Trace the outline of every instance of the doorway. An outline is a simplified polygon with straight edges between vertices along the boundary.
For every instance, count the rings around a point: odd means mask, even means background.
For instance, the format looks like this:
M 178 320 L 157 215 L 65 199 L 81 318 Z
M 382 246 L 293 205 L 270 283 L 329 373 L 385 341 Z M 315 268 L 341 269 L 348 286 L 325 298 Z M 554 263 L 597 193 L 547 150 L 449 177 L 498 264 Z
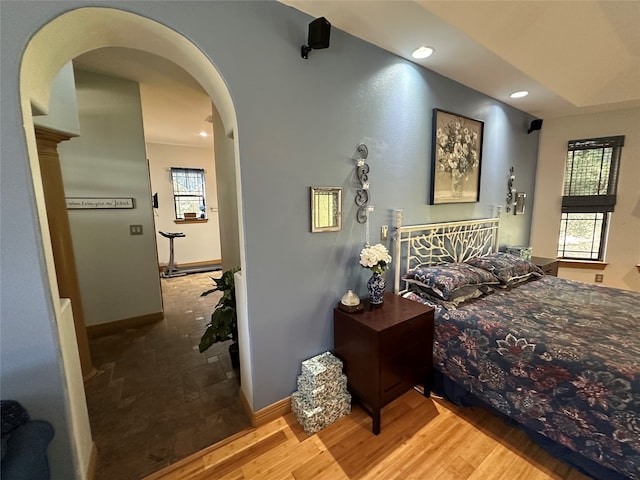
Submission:
M 46 212 L 42 195 L 42 179 L 40 175 L 35 137 L 33 129 L 33 115 L 49 114 L 49 97 L 53 78 L 64 65 L 83 52 L 106 47 L 132 47 L 162 56 L 180 65 L 199 81 L 214 103 L 220 115 L 219 123 L 226 145 L 225 162 L 234 168 L 238 166 L 235 111 L 228 91 L 221 77 L 207 58 L 191 43 L 177 32 L 143 17 L 114 9 L 102 8 L 83 8 L 67 12 L 49 23 L 34 36 L 25 50 L 20 77 L 22 110 L 27 146 L 36 196 L 36 200 L 50 287 L 51 295 L 55 299 L 58 295 L 52 251 L 50 246 Z M 88 423 L 86 404 L 78 395 L 69 395 L 70 418 L 74 426 L 72 440 L 75 459 L 81 471 L 88 471 L 92 456 L 92 441 Z M 230 209 L 230 219 L 220 221 L 237 226 L 225 232 L 226 242 L 231 254 L 222 253 L 223 258 L 238 259 L 238 263 L 244 249 L 241 229 L 236 228 L 243 223 L 237 218 L 241 213 L 238 209 Z M 66 379 L 69 392 L 78 392 L 82 387 L 82 377 L 69 371 L 65 360 Z M 57 321 L 62 318 L 62 311 L 58 303 L 54 301 L 54 311 Z M 250 383 L 251 378 L 250 371 L 243 370 L 242 379 Z M 62 350 L 62 356 L 72 358 L 75 352 Z M 234 187 L 232 205 L 236 205 L 237 193 Z
M 187 253 L 196 261 L 220 258 L 213 127 L 205 118 L 212 116 L 211 99 L 186 72 L 165 59 L 139 50 L 109 47 L 85 53 L 73 60 L 81 135 L 60 145 L 59 150 L 67 196 L 76 197 L 76 192 L 92 194 L 89 189 L 126 195 L 138 190 L 135 211 L 68 211 L 81 286 L 89 299 L 84 301 L 87 323 L 125 304 L 132 296 L 142 307 L 145 292 L 161 290 L 163 299 L 146 308 L 164 309 L 163 319 L 144 326 L 108 327 L 113 323 L 91 325 L 89 345 L 97 374 L 84 382 L 92 434 L 98 451 L 95 480 L 141 478 L 248 427 L 250 421 L 239 400 L 239 375 L 231 367 L 228 352 L 219 346 L 201 354 L 196 347 L 219 294 L 200 299 L 200 294 L 213 286 L 209 274 L 159 279 L 158 265 L 166 264 L 167 241 L 158 235 L 159 231 L 184 231 L 186 235 L 177 242 L 178 261 L 182 263 Z M 202 168 L 209 209 L 205 219 L 183 223 L 174 218 L 172 179 L 168 174 L 176 167 Z M 142 222 L 144 236 L 128 236 L 128 224 Z M 130 264 L 136 269 L 122 278 L 118 273 Z M 152 191 L 159 198 L 156 206 L 139 200 L 152 198 Z M 102 300 L 100 296 L 120 299 L 116 306 Z M 118 279 L 117 284 L 106 289 L 101 282 Z M 98 245 L 98 238 L 109 238 L 108 245 Z

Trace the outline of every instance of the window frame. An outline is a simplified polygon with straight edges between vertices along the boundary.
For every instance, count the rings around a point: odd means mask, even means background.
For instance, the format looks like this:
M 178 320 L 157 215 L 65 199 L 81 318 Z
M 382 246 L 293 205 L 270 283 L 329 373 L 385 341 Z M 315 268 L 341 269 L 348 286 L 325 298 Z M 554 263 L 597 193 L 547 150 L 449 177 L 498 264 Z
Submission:
M 595 262 L 599 262 L 604 261 L 604 259 L 608 234 L 608 229 L 610 221 L 610 212 L 561 212 L 561 218 L 560 235 L 563 231 L 563 223 L 569 222 L 569 220 L 564 218 L 565 215 L 569 215 L 573 213 L 594 214 L 602 214 L 603 216 L 601 222 L 600 231 L 598 235 L 599 239 L 599 246 L 597 252 L 597 258 L 593 258 L 594 251 L 592 247 L 591 252 L 591 258 L 566 255 L 566 241 L 563 246 L 561 242 L 562 237 L 559 236 L 557 257 L 564 260 L 590 261 Z M 566 232 L 568 226 L 564 225 L 564 231 Z M 593 231 L 597 231 L 595 225 Z M 593 235 L 592 239 L 596 237 Z
M 567 147 L 567 155 L 565 161 L 565 176 L 563 182 L 563 192 L 557 255 L 561 259 L 594 262 L 603 262 L 605 258 L 611 216 L 615 208 L 621 155 L 625 136 L 612 136 L 588 139 L 570 140 Z M 593 233 L 597 233 L 599 243 L 597 251 L 593 249 L 595 234 L 591 238 L 592 247 L 587 258 L 583 256 L 567 255 L 566 233 L 571 222 L 570 214 L 589 214 L 602 215 L 600 232 L 594 224 Z M 581 171 L 580 165 L 576 166 L 576 152 L 586 150 L 600 153 L 600 162 L 597 191 L 586 194 L 581 190 L 582 195 L 567 193 L 575 192 L 574 187 L 588 190 L 593 188 L 586 179 L 579 185 Z M 608 162 L 606 188 L 602 183 L 605 160 Z M 593 158 L 583 158 L 584 162 L 593 161 Z
M 205 170 L 201 168 L 181 167 L 170 167 L 170 178 L 174 202 L 174 215 L 176 221 L 207 221 L 206 196 L 206 174 Z M 183 193 L 180 193 L 176 188 L 176 175 L 192 175 L 196 174 L 200 176 L 200 183 L 201 187 L 199 192 L 194 190 Z M 201 200 L 200 205 L 204 205 L 204 209 L 200 215 L 196 211 L 196 218 L 186 218 L 184 214 L 190 212 L 184 212 L 183 209 L 178 207 L 181 197 L 197 198 Z

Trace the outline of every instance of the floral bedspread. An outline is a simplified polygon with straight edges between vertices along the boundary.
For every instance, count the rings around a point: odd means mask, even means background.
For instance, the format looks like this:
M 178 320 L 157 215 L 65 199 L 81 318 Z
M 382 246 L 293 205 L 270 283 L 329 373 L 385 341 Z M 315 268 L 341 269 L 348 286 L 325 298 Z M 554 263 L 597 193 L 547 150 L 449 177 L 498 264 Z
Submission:
M 451 310 L 437 307 L 434 352 L 435 367 L 483 400 L 522 424 L 595 461 L 632 479 L 640 479 L 640 293 L 569 281 L 550 276 L 507 290 L 500 290 Z M 417 295 L 409 296 L 420 301 Z

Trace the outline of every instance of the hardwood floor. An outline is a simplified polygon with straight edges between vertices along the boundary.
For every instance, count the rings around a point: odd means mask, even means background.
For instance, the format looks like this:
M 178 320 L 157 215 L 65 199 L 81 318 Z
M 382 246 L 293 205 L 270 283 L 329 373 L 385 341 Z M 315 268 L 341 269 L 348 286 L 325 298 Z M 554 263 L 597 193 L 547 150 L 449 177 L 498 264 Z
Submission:
M 482 408 L 458 408 L 444 400 L 424 397 L 411 390 L 382 410 L 382 432 L 376 437 L 371 432 L 371 418 L 356 404 L 351 413 L 311 437 L 306 434 L 291 413 L 262 426 L 237 435 L 197 453 L 163 470 L 149 476 L 145 480 L 241 480 L 245 479 L 280 480 L 402 479 L 407 480 L 512 480 L 516 479 L 539 480 L 587 480 L 587 477 L 552 457 L 527 438 L 524 434 Z

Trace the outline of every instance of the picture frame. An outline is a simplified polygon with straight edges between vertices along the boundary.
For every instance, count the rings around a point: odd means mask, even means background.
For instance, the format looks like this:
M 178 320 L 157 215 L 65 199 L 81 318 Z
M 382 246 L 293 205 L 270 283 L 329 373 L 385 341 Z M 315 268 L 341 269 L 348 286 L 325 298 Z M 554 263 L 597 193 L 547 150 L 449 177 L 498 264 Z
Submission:
M 439 109 L 433 109 L 430 205 L 479 202 L 484 122 L 458 114 Z
M 310 186 L 311 208 L 311 233 L 324 232 L 331 232 L 340 231 L 342 227 L 342 187 L 324 187 Z
M 107 209 L 135 209 L 135 199 L 131 197 L 65 197 L 65 201 L 67 210 Z

